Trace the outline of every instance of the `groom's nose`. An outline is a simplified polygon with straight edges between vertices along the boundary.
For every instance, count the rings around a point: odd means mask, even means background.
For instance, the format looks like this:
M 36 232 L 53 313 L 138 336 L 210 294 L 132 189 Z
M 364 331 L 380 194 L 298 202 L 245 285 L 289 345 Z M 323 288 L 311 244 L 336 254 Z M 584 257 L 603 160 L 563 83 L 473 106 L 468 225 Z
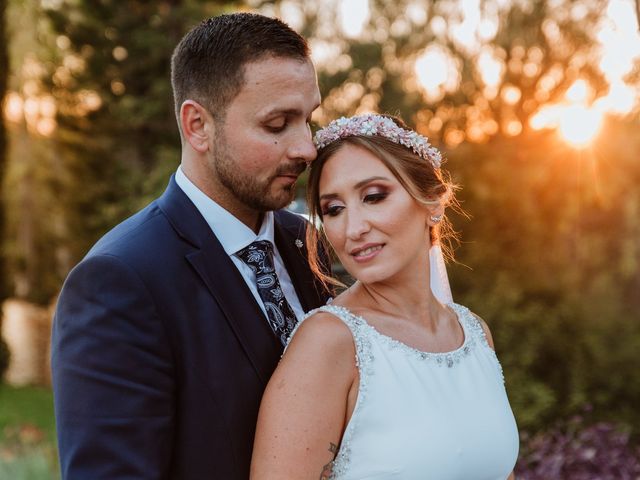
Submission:
M 314 160 L 317 156 L 317 152 L 314 144 L 313 143 L 311 133 L 307 124 L 295 138 L 290 147 L 288 153 L 289 158 L 298 161 L 308 163 Z

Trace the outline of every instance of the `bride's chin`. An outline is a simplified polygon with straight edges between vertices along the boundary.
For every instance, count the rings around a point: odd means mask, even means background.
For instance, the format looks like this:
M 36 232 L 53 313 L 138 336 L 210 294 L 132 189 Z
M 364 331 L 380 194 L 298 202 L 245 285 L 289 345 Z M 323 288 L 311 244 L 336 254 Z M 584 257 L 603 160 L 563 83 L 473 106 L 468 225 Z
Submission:
M 347 268 L 347 273 L 349 273 L 354 279 L 363 284 L 368 285 L 376 283 L 383 282 L 389 279 L 390 277 L 389 275 L 383 272 L 377 271 L 366 271 L 366 269 L 359 269 L 355 268 L 350 272 Z

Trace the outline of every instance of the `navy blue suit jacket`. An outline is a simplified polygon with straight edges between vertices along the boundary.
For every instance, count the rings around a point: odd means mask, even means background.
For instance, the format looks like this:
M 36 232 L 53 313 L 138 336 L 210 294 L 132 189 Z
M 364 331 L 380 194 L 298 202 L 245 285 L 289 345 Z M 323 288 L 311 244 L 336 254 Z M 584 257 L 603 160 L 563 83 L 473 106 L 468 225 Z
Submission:
M 264 388 L 282 353 L 282 349 L 248 287 L 199 212 L 172 178 L 164 195 L 105 235 L 69 274 L 58 300 L 52 336 L 52 370 L 61 467 L 64 479 L 247 479 L 259 404 Z M 295 239 L 304 240 L 305 221 L 293 213 L 276 211 L 275 240 L 305 311 L 325 303 L 328 296 L 314 279 L 308 267 L 305 248 L 297 248 Z

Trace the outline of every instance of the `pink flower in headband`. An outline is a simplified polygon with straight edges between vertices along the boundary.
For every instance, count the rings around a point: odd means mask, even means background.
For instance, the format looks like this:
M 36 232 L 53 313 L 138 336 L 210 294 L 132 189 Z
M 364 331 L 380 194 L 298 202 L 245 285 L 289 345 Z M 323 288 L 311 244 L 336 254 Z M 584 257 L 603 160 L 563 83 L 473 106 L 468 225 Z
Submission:
M 342 138 L 353 136 L 380 136 L 388 139 L 395 143 L 405 146 L 421 157 L 430 162 L 434 168 L 440 168 L 442 160 L 441 154 L 438 149 L 430 145 L 427 138 L 414 131 L 402 129 L 390 118 L 377 114 L 364 114 L 348 118 L 342 117 L 331 122 L 324 128 L 315 133 L 314 140 L 316 147 L 320 149 Z

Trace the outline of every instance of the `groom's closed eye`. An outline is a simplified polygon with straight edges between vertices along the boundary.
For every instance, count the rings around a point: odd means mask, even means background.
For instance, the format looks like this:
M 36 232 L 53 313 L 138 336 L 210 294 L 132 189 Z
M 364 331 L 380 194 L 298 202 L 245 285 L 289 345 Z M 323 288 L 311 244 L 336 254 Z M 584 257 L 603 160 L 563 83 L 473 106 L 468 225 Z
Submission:
M 266 126 L 267 130 L 273 133 L 278 133 L 283 131 L 286 127 L 288 123 L 286 119 L 287 118 L 280 118 L 269 122 Z

